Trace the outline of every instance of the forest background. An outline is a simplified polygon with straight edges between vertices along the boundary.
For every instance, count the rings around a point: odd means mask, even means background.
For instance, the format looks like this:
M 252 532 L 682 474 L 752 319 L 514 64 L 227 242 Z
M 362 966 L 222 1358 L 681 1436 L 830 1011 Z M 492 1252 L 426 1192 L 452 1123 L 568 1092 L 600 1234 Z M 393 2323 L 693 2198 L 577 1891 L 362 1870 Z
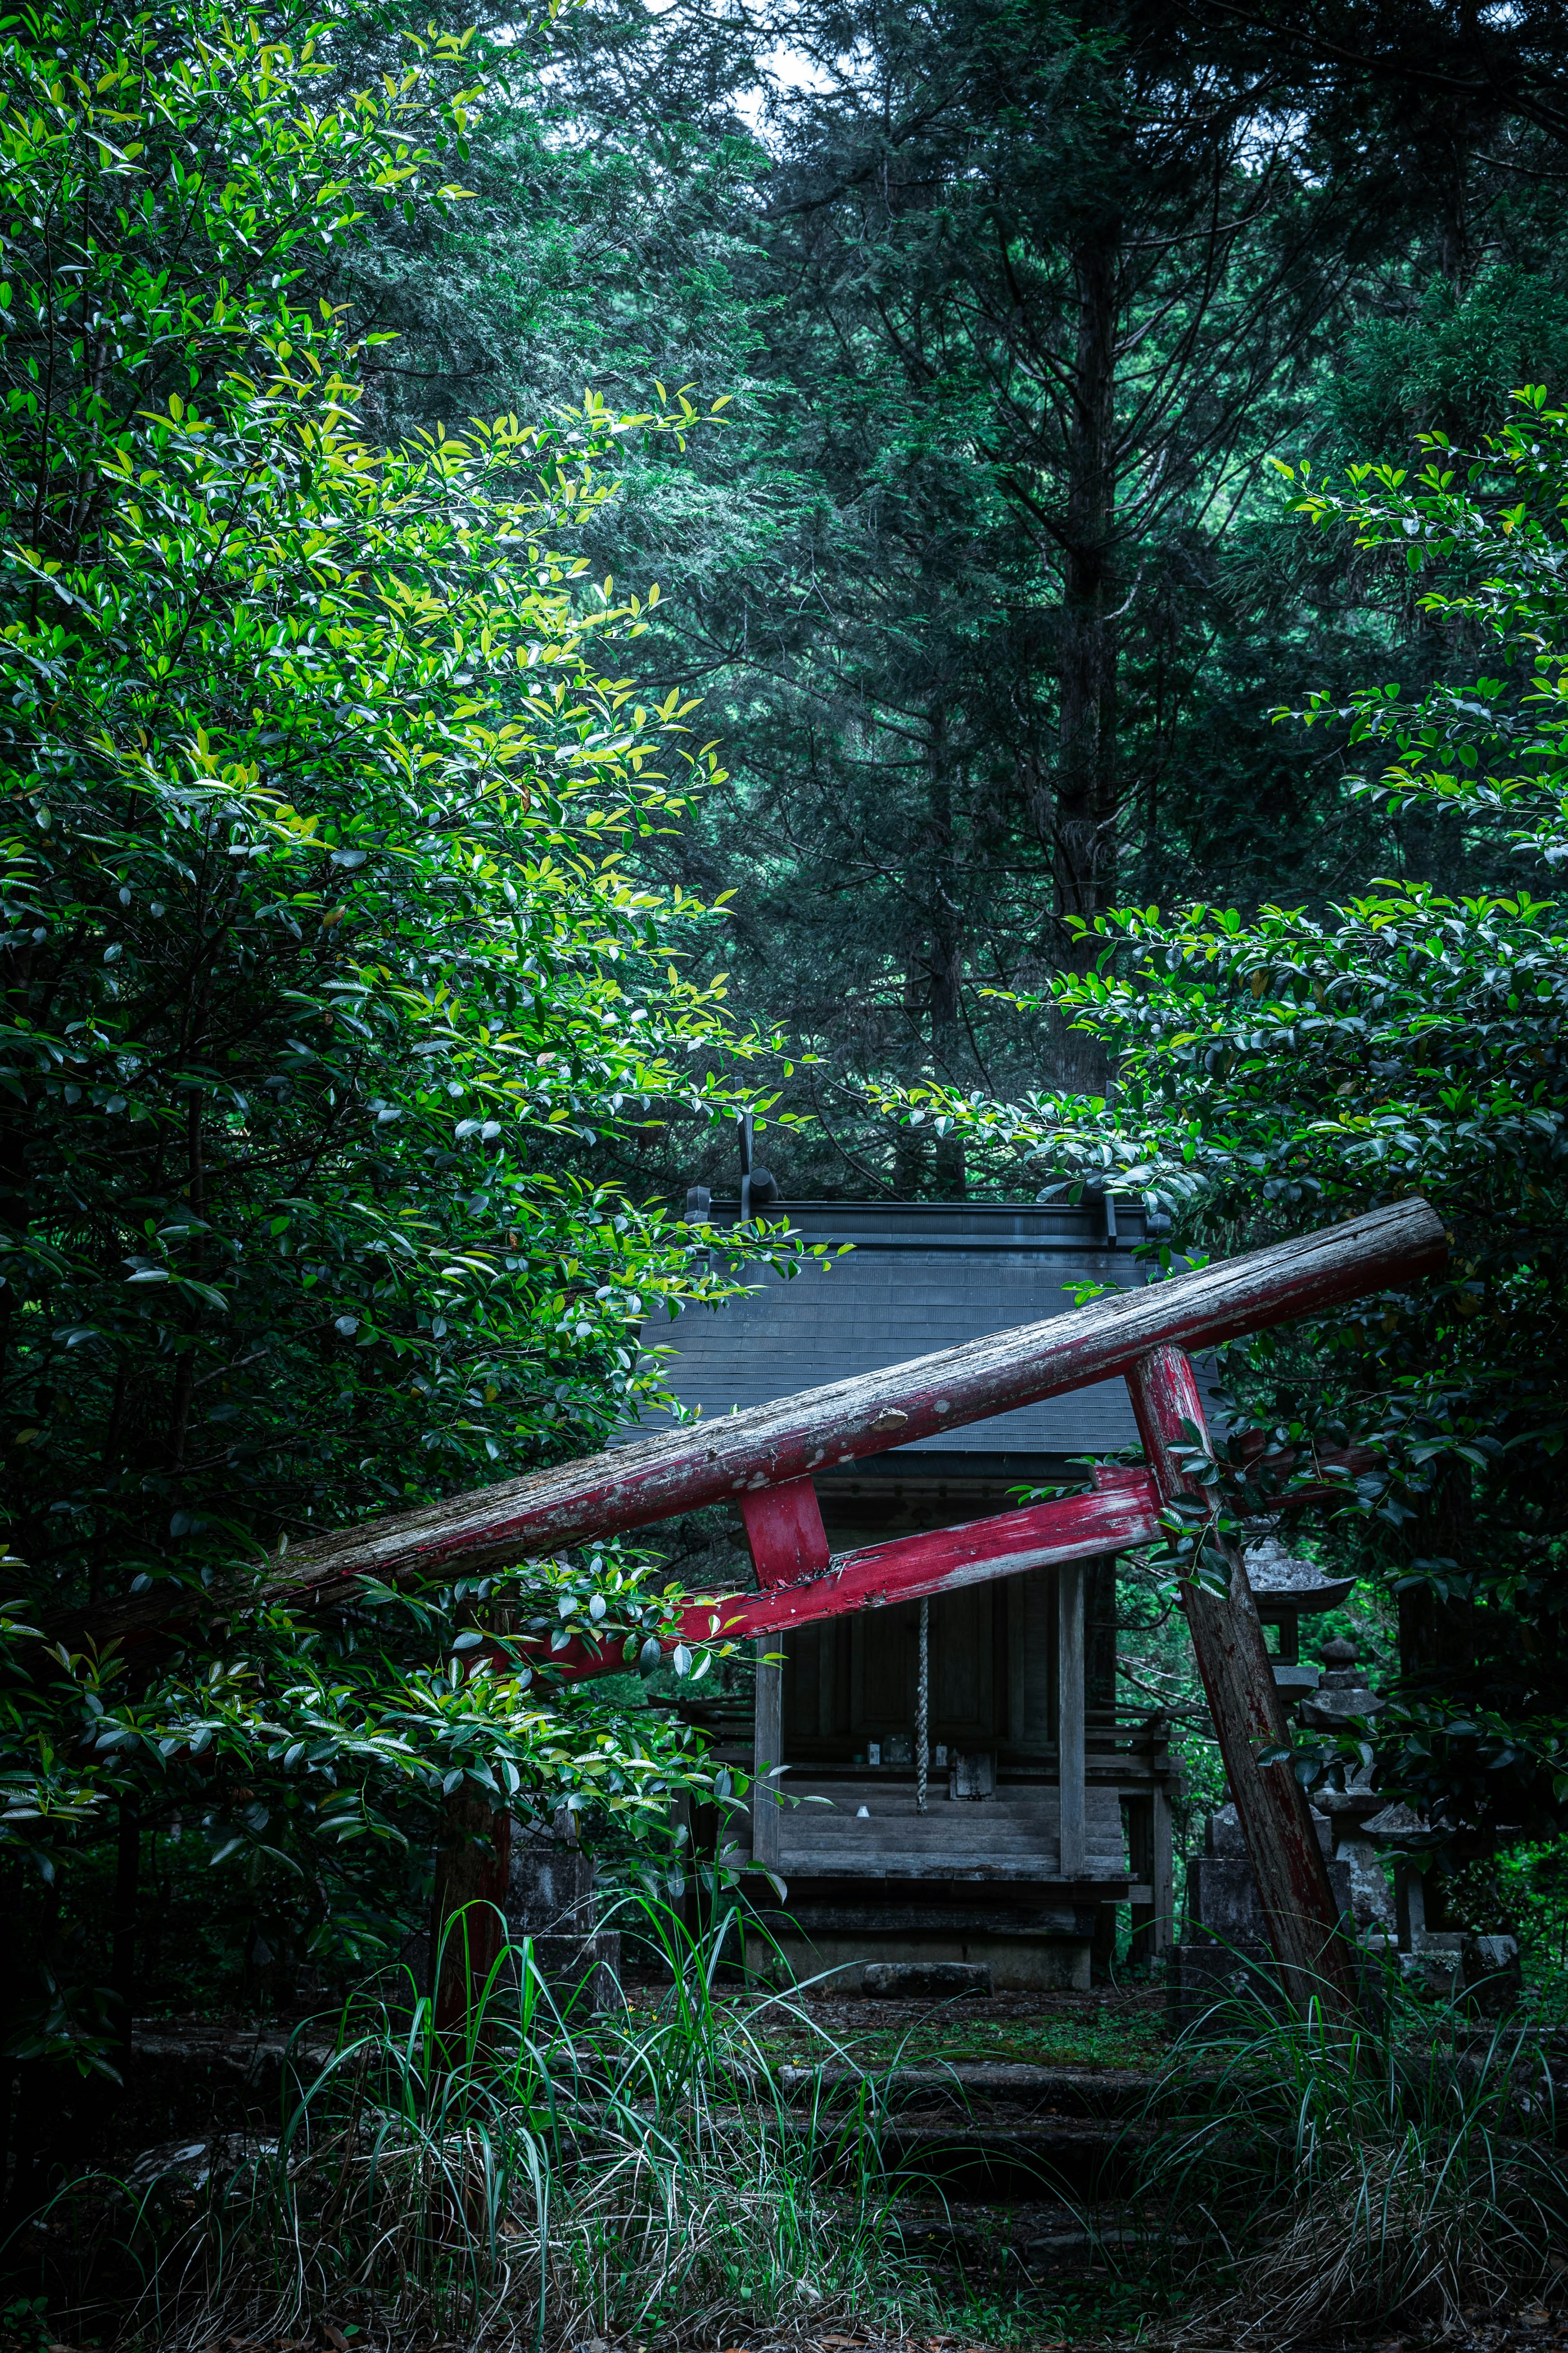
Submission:
M 405 1932 L 441 1799 L 575 1803 L 635 1839 L 698 1763 L 626 1695 L 461 1675 L 475 1612 L 523 1603 L 648 1649 L 660 1612 L 634 1556 L 525 1567 L 508 1586 L 370 1597 L 305 1623 L 269 1588 L 247 1612 L 222 1584 L 237 1556 L 332 1520 L 587 1450 L 657 1378 L 636 1342 L 650 1303 L 722 1289 L 706 1245 L 656 1207 L 729 1170 L 731 1111 L 759 1089 L 782 1196 L 1009 1194 L 1057 1182 L 1138 1184 L 1176 1209 L 1188 1249 L 1232 1247 L 1420 1183 L 1461 1236 L 1453 1282 L 1231 1367 L 1249 1409 L 1298 1433 L 1381 1436 L 1392 1468 L 1323 1539 L 1376 1577 L 1405 1681 L 1388 1741 L 1390 1786 L 1449 1808 L 1478 1852 L 1553 1830 L 1565 1795 L 1560 1534 L 1551 1467 L 1562 1435 L 1563 941 L 1552 909 L 1520 894 L 1519 836 L 1555 858 L 1556 692 L 1565 361 L 1563 24 L 1550 5 L 1492 16 L 1370 0 L 1243 5 L 587 5 L 529 21 L 497 13 L 456 38 L 374 7 L 303 19 L 225 33 L 219 11 L 16 21 L 7 224 L 7 621 L 19 836 L 9 847 L 6 1457 L 19 1607 L 8 1634 L 9 1885 L 37 1929 L 11 1955 L 14 2051 L 92 2056 L 131 1982 L 142 1865 L 222 1864 L 230 1900 L 197 1905 L 216 1970 L 374 1958 Z M 149 1678 L 83 1636 L 95 1607 L 158 1582 L 213 1602 L 213 1620 Z M 80 135 L 100 70 L 146 92 L 157 171 Z M 22 197 L 48 175 L 57 116 L 92 268 L 72 277 Z M 497 649 L 560 666 L 574 699 L 488 685 Z M 1404 767 L 1396 790 L 1352 790 L 1357 741 Z M 405 584 L 393 619 L 363 591 L 364 550 Z M 331 138 L 296 139 L 301 74 Z M 1527 553 L 1506 594 L 1486 592 L 1504 542 Z M 1532 993 L 1487 1010 L 1525 948 Z M 130 174 L 161 192 L 142 218 L 118 208 Z M 1434 434 L 1478 462 L 1455 492 Z
M 412 242 L 375 290 L 403 335 L 386 413 L 460 412 L 470 385 L 565 396 L 580 374 L 626 399 L 650 377 L 735 395 L 721 431 L 630 468 L 595 558 L 661 581 L 654 657 L 721 738 L 730 778 L 659 841 L 650 870 L 704 898 L 735 892 L 721 945 L 731 990 L 798 1056 L 784 1097 L 812 1116 L 765 1151 L 789 1198 L 1032 1193 L 1042 1183 L 1149 1185 L 1190 1247 L 1229 1250 L 1419 1185 L 1453 1221 L 1457 1279 L 1423 1309 L 1381 1300 L 1337 1331 L 1231 1356 L 1229 1377 L 1250 1415 L 1300 1433 L 1376 1438 L 1392 1468 L 1321 1541 L 1370 1579 L 1357 1633 L 1398 1698 L 1382 1727 L 1385 1776 L 1464 1828 L 1449 1862 L 1554 1829 L 1567 1785 L 1555 1684 L 1564 1646 L 1554 1464 L 1563 1428 L 1561 933 L 1546 899 L 1558 852 L 1561 447 L 1510 422 L 1520 385 L 1546 415 L 1564 390 L 1563 22 L 1544 7 L 1501 17 L 1360 0 L 1292 10 L 1195 5 L 580 8 L 557 18 L 550 65 L 495 148 L 505 169 L 441 245 L 441 301 Z M 672 1122 L 632 1164 L 651 1189 L 729 1180 L 729 1134 Z M 1508 542 L 1514 497 L 1541 533 L 1528 559 Z M 1536 975 L 1522 1003 L 1494 983 L 1508 969 Z M 1502 1919 L 1470 1873 L 1466 1902 Z

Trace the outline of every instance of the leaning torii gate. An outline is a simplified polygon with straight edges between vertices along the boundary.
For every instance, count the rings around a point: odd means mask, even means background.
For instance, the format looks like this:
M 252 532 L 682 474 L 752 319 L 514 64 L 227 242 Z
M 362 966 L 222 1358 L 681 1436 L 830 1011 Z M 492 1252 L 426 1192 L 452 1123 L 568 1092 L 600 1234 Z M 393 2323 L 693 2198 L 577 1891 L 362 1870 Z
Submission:
M 679 1638 L 690 1645 L 772 1635 L 807 1622 L 1158 1541 L 1166 1504 L 1202 1494 L 1179 1456 L 1207 1438 L 1189 1352 L 1335 1308 L 1368 1293 L 1408 1284 L 1445 1266 L 1447 1237 L 1430 1206 L 1413 1197 L 1342 1224 L 931 1356 L 336 1533 L 290 1553 L 256 1599 L 307 1602 L 363 1576 L 395 1584 L 410 1577 L 458 1576 L 646 1526 L 706 1504 L 738 1504 L 756 1570 L 757 1592 L 695 1598 L 683 1609 Z M 832 1556 L 812 1474 L 1117 1375 L 1127 1377 L 1147 1467 L 1100 1470 L 1086 1493 Z M 1259 1759 L 1289 1745 L 1285 1716 L 1240 1555 L 1228 1544 L 1229 1593 L 1191 1577 L 1184 1583 L 1184 1611 L 1285 1989 L 1300 2007 L 1314 1996 L 1341 2007 L 1353 2000 L 1352 1967 L 1302 1788 L 1287 1762 Z M 1082 1715 L 1060 1727 L 1060 1833 L 1063 1872 L 1082 1865 L 1085 1767 Z M 121 1604 L 94 1624 L 100 1640 L 168 1625 L 180 1608 L 150 1595 Z M 617 1647 L 577 1642 L 547 1658 L 569 1677 L 624 1671 Z M 777 1797 L 761 1779 L 753 1797 L 763 1851 L 767 1834 L 759 1812 Z

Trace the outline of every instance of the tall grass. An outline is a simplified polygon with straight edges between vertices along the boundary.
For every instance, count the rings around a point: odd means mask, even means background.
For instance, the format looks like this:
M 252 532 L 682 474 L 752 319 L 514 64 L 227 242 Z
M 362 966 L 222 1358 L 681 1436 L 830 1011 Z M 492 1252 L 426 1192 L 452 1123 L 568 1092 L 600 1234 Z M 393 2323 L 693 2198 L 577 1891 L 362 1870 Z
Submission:
M 321 2022 L 296 2037 L 294 2082 L 274 2142 L 213 2149 L 200 2191 L 177 2176 L 120 2198 L 111 2235 L 136 2272 L 130 2296 L 120 2283 L 117 2341 L 175 2353 L 236 2339 L 285 2337 L 325 2318 L 371 2342 L 445 2337 L 495 2349 L 614 2340 L 722 2343 L 763 2323 L 777 2337 L 839 2313 L 889 2310 L 899 2248 L 880 2152 L 880 2103 L 873 2084 L 847 2105 L 827 2099 L 819 2076 L 786 2103 L 766 2060 L 769 2033 L 810 2015 L 786 1994 L 719 1995 L 719 1978 L 738 1941 L 732 1909 L 698 1933 L 650 1904 L 638 1932 L 663 1950 L 670 1980 L 647 2010 L 619 2009 L 584 2023 L 562 2014 L 521 1947 L 504 1951 L 459 2031 L 437 2034 L 430 2005 L 419 1993 L 350 2004 L 322 2049 Z M 78 2310 L 101 2337 L 110 2314 Z M 837 2054 L 817 2030 L 824 2063 Z
M 1387 2324 L 1414 2324 L 1434 2337 L 1468 2327 L 1477 2310 L 1494 2310 L 1552 2275 L 1568 2250 L 1568 2211 L 1550 2073 L 1539 2037 L 1523 2024 L 1486 2026 L 1413 1995 L 1392 1972 L 1363 2019 L 1348 2024 L 1326 2009 L 1290 2018 L 1244 1994 L 1193 2028 L 1180 2042 L 1150 2106 L 1163 2126 L 1142 2161 L 1137 2193 L 1157 2221 L 1173 2266 L 1198 2293 L 1196 2332 L 1239 2345 L 1279 2343 Z
M 83 2182 L 58 2209 L 50 2245 L 86 2274 L 49 2305 L 53 2336 L 170 2353 L 304 2337 L 330 2320 L 353 2347 L 459 2343 L 476 2353 L 619 2344 L 661 2353 L 882 2325 L 889 2336 L 931 2324 L 940 2284 L 911 2252 L 928 2218 L 909 2206 L 910 2250 L 898 2221 L 920 2178 L 883 2161 L 906 2053 L 897 2050 L 868 2073 L 795 1992 L 771 1991 L 740 1969 L 743 1916 L 729 1905 L 695 1933 L 675 1913 L 639 1901 L 637 1932 L 665 1961 L 661 1988 L 586 2022 L 552 2000 L 522 1947 L 505 1949 L 459 2029 L 443 2034 L 412 1985 L 300 2030 L 276 2134 L 260 2142 L 208 2144 L 201 2178 L 176 2167 L 162 2181 Z M 1527 2025 L 1484 2027 L 1416 1999 L 1391 1979 L 1373 2021 L 1280 2017 L 1261 2000 L 1237 1997 L 1181 2039 L 1120 2151 L 1132 2209 L 1100 2251 L 1117 2321 L 1173 2288 L 1195 2338 L 1246 2348 L 1405 2324 L 1440 2337 L 1568 2265 L 1568 2211 L 1543 2043 Z

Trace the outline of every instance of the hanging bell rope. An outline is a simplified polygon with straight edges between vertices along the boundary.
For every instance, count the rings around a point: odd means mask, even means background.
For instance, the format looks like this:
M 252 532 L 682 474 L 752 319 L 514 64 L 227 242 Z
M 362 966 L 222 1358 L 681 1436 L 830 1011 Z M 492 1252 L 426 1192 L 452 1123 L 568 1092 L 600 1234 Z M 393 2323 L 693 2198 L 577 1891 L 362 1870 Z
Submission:
M 927 1810 L 929 1749 L 929 1647 L 930 1599 L 922 1599 L 920 1604 L 916 1725 L 917 1813 L 923 1816 Z

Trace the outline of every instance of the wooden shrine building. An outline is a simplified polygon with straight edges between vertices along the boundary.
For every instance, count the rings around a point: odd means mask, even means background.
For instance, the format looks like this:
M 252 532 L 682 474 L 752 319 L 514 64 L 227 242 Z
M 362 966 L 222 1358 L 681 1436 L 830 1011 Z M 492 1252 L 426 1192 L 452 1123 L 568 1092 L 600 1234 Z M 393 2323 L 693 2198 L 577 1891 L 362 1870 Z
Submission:
M 721 1754 L 784 1766 L 782 1801 L 753 1806 L 752 1852 L 785 1885 L 775 1929 L 798 1969 L 847 1968 L 873 1959 L 985 1960 L 998 1988 L 1088 1984 L 1092 1949 L 1114 1936 L 1114 1906 L 1126 1903 L 1146 1950 L 1171 1942 L 1173 1771 L 1163 1717 L 1117 1707 L 1114 1558 L 967 1585 L 927 1604 L 927 1804 L 919 1810 L 920 1602 L 824 1620 L 760 1645 L 753 1723 L 696 1704 Z M 646 1343 L 668 1349 L 668 1382 L 683 1405 L 711 1418 L 1070 1310 L 1075 1284 L 1141 1285 L 1143 1208 L 1101 1196 L 1080 1205 L 768 1203 L 809 1242 L 852 1243 L 851 1252 L 784 1281 L 758 1265 L 752 1295 L 646 1330 Z M 1120 1377 L 817 1475 L 816 1486 L 834 1551 L 1014 1509 L 1023 1489 L 1089 1484 L 1084 1456 L 1107 1458 L 1138 1444 L 1130 1399 Z M 722 1229 L 738 1221 L 742 1204 L 694 1196 L 690 1208 Z

